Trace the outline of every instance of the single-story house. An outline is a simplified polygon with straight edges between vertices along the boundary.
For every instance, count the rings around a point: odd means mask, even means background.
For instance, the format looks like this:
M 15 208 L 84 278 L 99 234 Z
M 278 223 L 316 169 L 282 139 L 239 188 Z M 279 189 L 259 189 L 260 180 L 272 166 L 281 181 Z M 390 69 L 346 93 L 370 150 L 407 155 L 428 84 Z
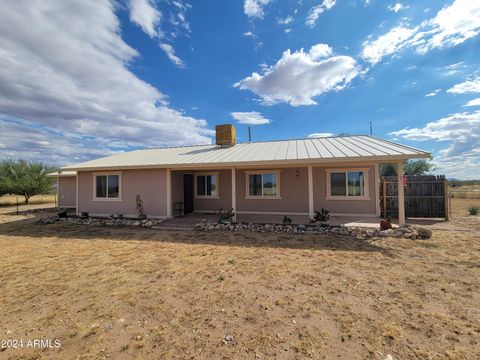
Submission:
M 315 211 L 325 207 L 333 215 L 380 217 L 379 180 L 379 165 L 383 163 L 394 163 L 398 165 L 399 173 L 403 173 L 403 161 L 412 158 L 428 158 L 432 155 L 428 152 L 372 136 L 363 135 L 240 143 L 236 144 L 234 126 L 218 126 L 216 144 L 136 150 L 64 167 L 57 175 L 59 182 L 59 206 L 74 206 L 77 213 L 87 212 L 92 216 L 108 216 L 115 213 L 128 217 L 137 217 L 136 196 L 140 195 L 147 216 L 153 218 L 172 218 L 176 208 L 182 208 L 184 213 L 199 212 L 211 213 L 221 209 L 233 209 L 236 214 L 241 214 L 291 216 L 313 217 Z M 403 196 L 403 187 L 399 187 L 399 224 L 405 223 Z M 400 175 L 398 183 L 403 183 Z

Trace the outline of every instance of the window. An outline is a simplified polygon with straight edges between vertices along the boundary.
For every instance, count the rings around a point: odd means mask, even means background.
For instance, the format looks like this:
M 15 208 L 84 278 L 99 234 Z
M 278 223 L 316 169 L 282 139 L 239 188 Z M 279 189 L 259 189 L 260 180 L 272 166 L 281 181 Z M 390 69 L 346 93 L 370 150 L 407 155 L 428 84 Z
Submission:
M 277 171 L 275 172 L 247 172 L 247 198 L 279 198 L 279 172 Z
M 120 174 L 96 174 L 94 177 L 94 182 L 95 200 L 104 200 L 108 199 L 117 200 L 121 200 L 120 195 Z
M 366 169 L 353 169 L 351 170 L 327 170 L 327 198 L 334 199 L 344 198 L 355 199 L 368 199 L 368 176 L 367 178 L 368 170 Z
M 195 186 L 196 190 L 195 193 L 197 198 L 218 198 L 218 173 L 210 173 L 206 174 L 195 174 L 196 179 Z

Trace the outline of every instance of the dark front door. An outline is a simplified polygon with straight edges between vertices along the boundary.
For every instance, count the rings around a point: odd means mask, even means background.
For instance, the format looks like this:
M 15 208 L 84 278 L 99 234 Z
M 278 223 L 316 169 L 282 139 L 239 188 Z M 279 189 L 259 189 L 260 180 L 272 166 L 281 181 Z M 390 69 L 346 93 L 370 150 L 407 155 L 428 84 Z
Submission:
M 184 174 L 183 180 L 184 186 L 184 213 L 187 214 L 193 212 L 193 196 L 194 188 L 193 179 L 193 175 L 189 174 Z

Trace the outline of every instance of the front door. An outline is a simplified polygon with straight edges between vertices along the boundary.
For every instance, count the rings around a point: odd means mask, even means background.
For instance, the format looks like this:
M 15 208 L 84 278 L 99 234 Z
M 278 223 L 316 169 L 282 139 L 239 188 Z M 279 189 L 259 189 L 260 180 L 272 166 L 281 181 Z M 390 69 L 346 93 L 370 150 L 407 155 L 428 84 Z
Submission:
M 194 190 L 193 175 L 191 174 L 184 174 L 183 180 L 184 186 L 184 214 L 187 214 L 193 212 L 193 195 Z

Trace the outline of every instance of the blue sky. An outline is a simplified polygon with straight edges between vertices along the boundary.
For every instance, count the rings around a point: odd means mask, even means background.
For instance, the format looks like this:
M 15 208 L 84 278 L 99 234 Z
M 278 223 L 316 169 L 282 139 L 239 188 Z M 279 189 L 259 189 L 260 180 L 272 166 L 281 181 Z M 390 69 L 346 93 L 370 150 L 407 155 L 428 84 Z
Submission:
M 254 141 L 340 134 L 367 134 L 372 120 L 374 135 L 432 151 L 439 172 L 458 178 L 480 178 L 480 9 L 480 2 L 468 0 L 422 1 L 309 0 L 297 1 L 263 0 L 190 2 L 169 0 L 93 1 L 71 2 L 53 0 L 48 2 L 10 2 L 0 14 L 0 129 L 0 157 L 40 160 L 59 165 L 77 162 L 136 148 L 207 143 L 212 142 L 214 125 L 222 123 L 235 123 L 239 141 L 247 141 L 247 126 L 251 126 Z

